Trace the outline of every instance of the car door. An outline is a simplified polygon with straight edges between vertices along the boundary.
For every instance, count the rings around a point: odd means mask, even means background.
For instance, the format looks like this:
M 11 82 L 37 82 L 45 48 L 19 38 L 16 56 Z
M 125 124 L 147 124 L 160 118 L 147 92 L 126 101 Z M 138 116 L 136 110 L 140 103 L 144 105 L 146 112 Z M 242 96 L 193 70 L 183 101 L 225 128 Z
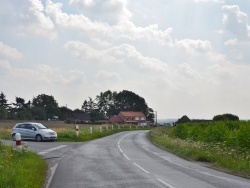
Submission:
M 35 139 L 35 130 L 36 130 L 34 126 L 31 124 L 26 124 L 26 133 L 27 139 Z
M 21 139 L 26 139 L 27 137 L 26 128 L 26 124 L 21 124 L 16 128 L 16 132 L 20 133 L 21 137 Z

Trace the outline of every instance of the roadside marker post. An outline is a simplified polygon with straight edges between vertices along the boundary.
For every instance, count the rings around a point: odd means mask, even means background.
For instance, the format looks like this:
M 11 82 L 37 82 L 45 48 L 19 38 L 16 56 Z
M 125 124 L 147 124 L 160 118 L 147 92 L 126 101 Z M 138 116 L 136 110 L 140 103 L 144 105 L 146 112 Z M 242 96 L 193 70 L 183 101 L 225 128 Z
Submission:
M 80 126 L 76 125 L 76 134 L 77 138 L 79 134 L 79 127 Z
M 102 134 L 102 127 L 100 127 L 100 131 Z
M 90 127 L 90 134 L 92 134 L 92 127 Z
M 21 152 L 22 151 L 21 138 L 21 134 L 20 133 L 16 133 L 15 135 L 16 145 L 18 151 Z

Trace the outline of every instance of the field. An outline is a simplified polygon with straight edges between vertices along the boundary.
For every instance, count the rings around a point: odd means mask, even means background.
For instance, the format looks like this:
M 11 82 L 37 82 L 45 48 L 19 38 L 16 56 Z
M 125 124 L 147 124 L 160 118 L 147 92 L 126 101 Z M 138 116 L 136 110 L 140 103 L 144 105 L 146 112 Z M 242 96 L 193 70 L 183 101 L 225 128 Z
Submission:
M 143 126 L 123 124 L 113 125 L 109 124 L 95 125 L 79 124 L 79 135 L 77 138 L 75 129 L 76 125 L 74 124 L 66 124 L 62 122 L 59 122 L 47 121 L 45 122 L 40 122 L 42 123 L 49 128 L 57 132 L 58 136 L 58 141 L 75 141 L 77 142 L 86 141 L 99 138 L 113 134 L 124 131 L 137 130 L 148 130 L 151 128 L 147 126 L 141 127 Z M 12 127 L 16 124 L 13 122 L 0 122 L 0 138 L 3 139 L 11 139 L 11 131 Z M 91 131 L 92 128 L 92 133 Z
M 234 122 L 221 122 L 199 123 L 180 124 L 174 127 L 168 128 L 159 128 L 151 130 L 149 134 L 151 141 L 160 147 L 170 151 L 187 159 L 197 161 L 206 162 L 210 167 L 222 170 L 242 177 L 250 178 L 250 122 L 238 121 Z

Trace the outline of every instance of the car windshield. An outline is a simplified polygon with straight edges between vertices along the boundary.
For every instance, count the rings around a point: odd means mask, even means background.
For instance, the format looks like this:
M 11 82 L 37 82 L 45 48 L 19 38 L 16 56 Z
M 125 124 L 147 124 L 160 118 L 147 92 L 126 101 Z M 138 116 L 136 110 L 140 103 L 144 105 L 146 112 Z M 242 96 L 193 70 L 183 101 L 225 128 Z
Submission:
M 47 127 L 42 124 L 38 123 L 34 125 L 39 129 L 47 129 Z

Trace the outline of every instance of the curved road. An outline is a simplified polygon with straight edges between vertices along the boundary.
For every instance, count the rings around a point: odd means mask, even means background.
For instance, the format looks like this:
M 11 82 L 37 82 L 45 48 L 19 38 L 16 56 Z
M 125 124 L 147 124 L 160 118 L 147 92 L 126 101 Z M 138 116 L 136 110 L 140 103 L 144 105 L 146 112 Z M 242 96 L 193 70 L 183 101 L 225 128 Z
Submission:
M 52 161 L 51 176 L 48 180 L 46 187 L 55 188 L 128 188 L 136 187 L 149 188 L 211 188 L 243 188 L 250 187 L 250 180 L 230 175 L 207 168 L 200 164 L 187 161 L 175 156 L 152 145 L 146 136 L 147 131 L 133 131 L 120 133 L 107 137 L 96 140 L 83 143 L 71 144 L 68 150 L 65 149 L 67 145 L 58 146 L 55 150 L 65 150 L 60 159 Z M 48 149 L 44 152 L 39 153 L 44 156 L 54 152 Z

